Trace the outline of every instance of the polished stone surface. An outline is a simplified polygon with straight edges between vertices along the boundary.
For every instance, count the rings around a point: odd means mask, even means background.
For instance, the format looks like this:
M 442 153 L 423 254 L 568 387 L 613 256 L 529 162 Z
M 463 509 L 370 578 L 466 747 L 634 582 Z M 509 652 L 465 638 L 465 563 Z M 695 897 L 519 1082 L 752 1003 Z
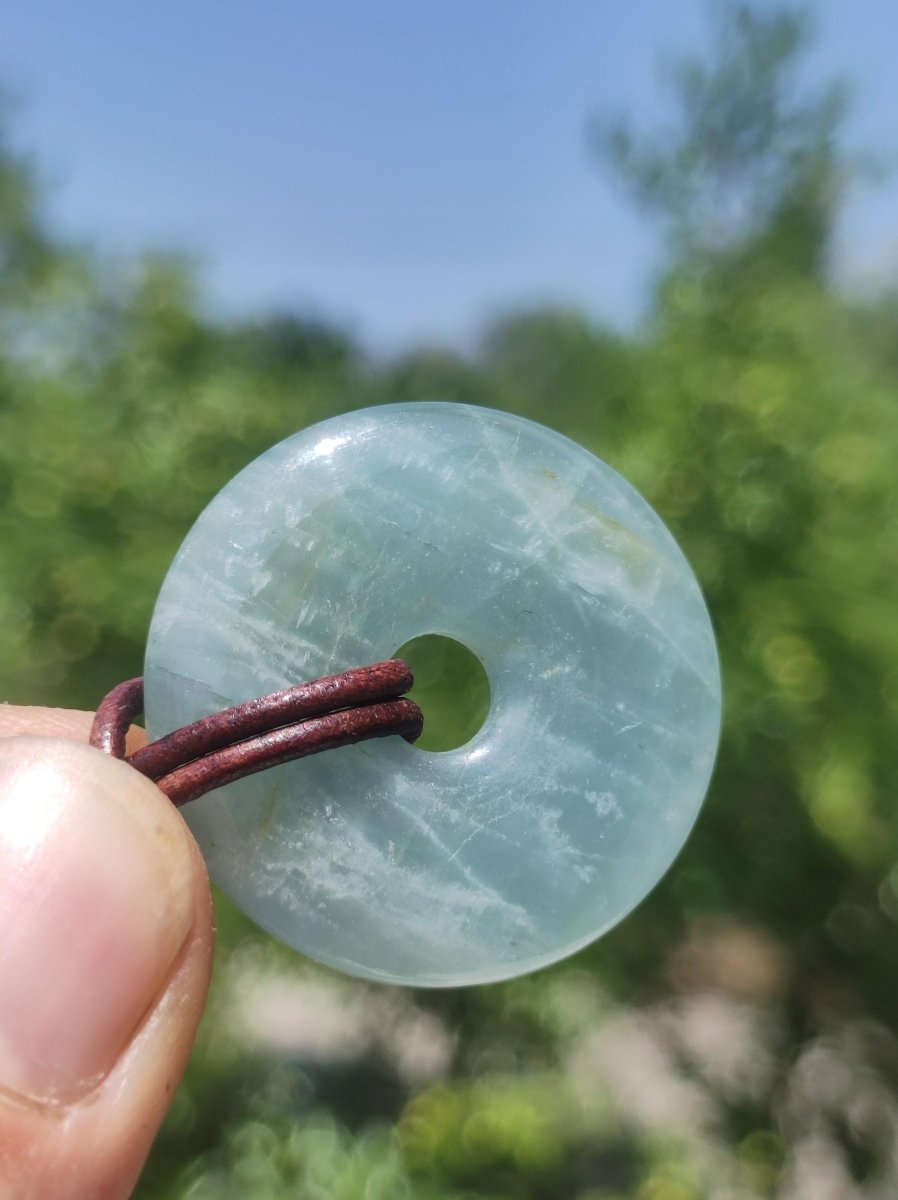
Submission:
M 432 754 L 395 739 L 366 743 L 280 767 L 206 796 L 184 810 L 217 882 L 264 927 L 302 952 L 349 972 L 383 981 L 436 986 L 491 981 L 539 968 L 581 948 L 621 919 L 653 887 L 680 849 L 697 815 L 711 772 L 720 726 L 720 680 L 714 639 L 704 602 L 687 562 L 655 512 L 618 474 L 575 443 L 534 423 L 500 412 L 449 404 L 407 404 L 364 410 L 332 419 L 289 438 L 249 465 L 210 504 L 189 534 L 165 581 L 152 622 L 146 662 L 146 715 L 154 737 L 214 710 L 300 681 L 390 657 L 401 644 L 423 633 L 442 633 L 467 645 L 483 662 L 493 693 L 489 715 L 474 739 L 453 751 Z

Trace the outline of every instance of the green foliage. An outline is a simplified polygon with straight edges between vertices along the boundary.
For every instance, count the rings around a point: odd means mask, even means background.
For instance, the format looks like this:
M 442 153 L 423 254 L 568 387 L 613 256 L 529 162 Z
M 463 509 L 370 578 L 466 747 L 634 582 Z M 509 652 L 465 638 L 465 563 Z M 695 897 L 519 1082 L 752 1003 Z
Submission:
M 705 588 L 721 645 L 727 713 L 718 767 L 705 812 L 675 869 L 635 915 L 572 963 L 501 987 L 416 995 L 342 981 L 268 942 L 220 898 L 216 986 L 196 1053 L 139 1191 L 142 1198 L 273 1197 L 578 1200 L 805 1197 L 806 1180 L 824 1177 L 847 1196 L 893 1195 L 898 1147 L 898 927 L 898 768 L 894 751 L 898 698 L 898 305 L 895 298 L 847 301 L 823 270 L 841 184 L 851 174 L 837 137 L 841 91 L 809 95 L 797 84 L 806 19 L 737 5 L 723 8 L 709 60 L 674 74 L 681 121 L 674 136 L 643 144 L 619 129 L 609 146 L 635 198 L 668 222 L 673 236 L 651 314 L 638 334 L 624 337 L 570 311 L 505 316 L 469 358 L 431 348 L 376 367 L 340 331 L 287 315 L 226 326 L 208 319 L 184 264 L 156 259 L 109 268 L 53 242 L 40 212 L 32 168 L 0 137 L 0 680 L 10 701 L 92 705 L 118 679 L 139 672 L 146 625 L 165 568 L 200 507 L 249 459 L 289 432 L 348 407 L 437 396 L 507 408 L 559 428 L 611 462 L 648 495 L 682 542 Z
M 266 1200 L 270 1197 L 295 1196 L 307 1200 L 403 1200 L 414 1196 L 424 1200 L 453 1200 L 453 1192 L 413 1188 L 396 1145 L 386 1130 L 371 1130 L 353 1138 L 328 1119 L 318 1119 L 299 1127 L 275 1113 L 266 1120 L 246 1121 L 231 1132 L 209 1169 L 201 1160 L 191 1172 L 197 1178 L 186 1181 L 178 1194 L 185 1200 Z
M 88 705 L 123 672 L 139 673 L 142 645 L 154 595 L 178 541 L 201 508 L 231 475 L 275 440 L 350 403 L 357 368 L 349 345 L 338 335 L 290 318 L 233 329 L 215 328 L 199 316 L 192 281 L 182 264 L 150 260 L 111 278 L 89 271 L 46 301 L 23 337 L 11 307 L 10 334 L 0 345 L 0 473 L 4 623 L 0 635 L 0 672 L 14 687 L 9 698 Z
M 439 752 L 463 745 L 475 735 L 486 719 L 490 705 L 490 686 L 485 670 L 475 655 L 458 641 L 438 634 L 424 634 L 397 648 L 394 655 L 406 662 L 414 675 L 415 684 L 408 694 L 418 704 L 424 718 L 424 728 L 416 743 L 420 749 Z

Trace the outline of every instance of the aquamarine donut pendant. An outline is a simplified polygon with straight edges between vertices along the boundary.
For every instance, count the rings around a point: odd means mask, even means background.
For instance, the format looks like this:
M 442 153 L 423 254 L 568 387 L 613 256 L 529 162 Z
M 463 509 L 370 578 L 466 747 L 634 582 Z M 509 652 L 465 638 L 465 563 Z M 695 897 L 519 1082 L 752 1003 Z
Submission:
M 488 718 L 471 742 L 437 754 L 390 737 L 276 767 L 199 798 L 183 810 L 217 883 L 251 916 L 277 937 L 323 963 L 372 980 L 419 986 L 453 986 L 505 979 L 553 963 L 592 942 L 636 906 L 670 866 L 695 820 L 709 781 L 718 740 L 721 704 L 718 659 L 708 614 L 692 570 L 658 515 L 614 470 L 560 434 L 511 414 L 451 403 L 389 405 L 339 416 L 289 437 L 248 466 L 205 508 L 166 576 L 152 621 L 145 665 L 145 712 L 153 738 L 226 707 L 294 683 L 385 659 L 417 635 L 438 633 L 464 643 L 483 664 L 492 690 Z

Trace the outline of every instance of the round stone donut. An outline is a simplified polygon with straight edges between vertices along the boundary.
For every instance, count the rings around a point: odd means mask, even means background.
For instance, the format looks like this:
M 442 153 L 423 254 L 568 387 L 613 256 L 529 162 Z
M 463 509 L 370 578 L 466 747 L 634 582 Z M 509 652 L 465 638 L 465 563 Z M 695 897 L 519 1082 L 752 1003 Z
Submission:
M 696 580 L 670 533 L 642 497 L 610 467 L 560 434 L 514 415 L 453 403 L 387 405 L 338 416 L 290 437 L 250 464 L 209 504 L 184 542 L 161 590 L 150 630 L 145 673 L 146 717 L 153 738 L 222 708 L 289 685 L 386 658 L 419 634 L 443 634 L 464 644 L 483 662 L 492 699 L 486 721 L 470 742 L 450 752 L 427 752 L 396 738 L 366 743 L 274 768 L 196 800 L 184 810 L 216 881 L 255 921 L 302 952 L 349 973 L 398 984 L 446 986 L 494 981 L 541 967 L 581 948 L 617 922 L 644 897 L 672 862 L 696 818 L 712 769 L 721 718 L 719 668 L 710 621 Z

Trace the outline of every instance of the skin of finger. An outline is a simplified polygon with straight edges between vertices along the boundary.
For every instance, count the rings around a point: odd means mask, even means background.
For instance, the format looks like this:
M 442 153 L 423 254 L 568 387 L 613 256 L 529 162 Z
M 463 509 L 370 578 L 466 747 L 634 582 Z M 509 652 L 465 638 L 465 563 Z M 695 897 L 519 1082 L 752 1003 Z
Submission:
M 195 841 L 187 834 L 193 865 L 193 922 L 186 942 L 163 990 L 119 1060 L 100 1085 L 80 1101 L 64 1108 L 31 1104 L 0 1094 L 0 1200 L 122 1200 L 131 1194 L 150 1147 L 187 1062 L 206 997 L 211 969 L 213 941 L 212 903 L 204 862 Z M 44 709 L 56 714 L 49 726 L 38 713 L 6 709 L 0 716 L 0 736 L 41 732 L 82 741 L 92 715 Z M 170 801 L 147 781 L 148 801 L 163 804 L 170 813 Z
M 45 707 L 31 707 L 0 704 L 0 737 L 31 735 L 55 737 L 88 742 L 94 716 L 93 712 Z M 146 745 L 146 733 L 140 726 L 132 726 L 127 736 L 126 750 L 129 755 Z

